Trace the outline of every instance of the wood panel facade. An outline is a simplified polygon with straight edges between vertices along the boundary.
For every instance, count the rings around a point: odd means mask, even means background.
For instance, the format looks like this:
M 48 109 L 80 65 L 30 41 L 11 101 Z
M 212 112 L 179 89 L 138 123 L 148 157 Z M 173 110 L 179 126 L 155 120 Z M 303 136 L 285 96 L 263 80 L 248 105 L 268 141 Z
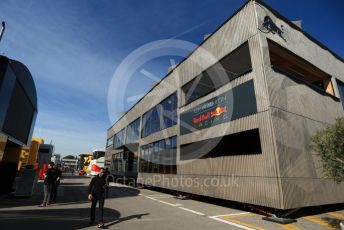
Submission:
M 141 146 L 172 136 L 177 136 L 177 174 L 166 174 L 138 172 L 138 182 L 146 184 L 191 193 L 281 209 L 287 209 L 300 207 L 344 202 L 344 184 L 336 184 L 331 178 L 324 178 L 319 157 L 309 149 L 310 136 L 323 127 L 334 122 L 335 118 L 344 115 L 340 97 L 338 91 L 336 80 L 344 81 L 344 61 L 270 8 L 260 2 L 249 1 L 207 39 L 148 93 L 108 130 L 108 139 L 137 119 L 142 118 L 143 114 L 174 92 L 178 93 L 178 124 L 138 139 L 139 151 Z M 181 135 L 181 115 L 213 99 L 250 81 L 254 82 L 254 93 L 256 101 L 256 113 L 242 117 L 210 127 L 197 130 Z M 187 104 L 182 87 L 211 66 L 248 41 L 252 70 L 209 93 Z M 290 77 L 273 69 L 271 65 L 268 41 L 274 42 L 331 76 L 329 80 L 334 90 L 334 96 L 306 84 L 301 83 Z M 232 154 L 189 160 L 181 160 L 181 147 L 197 142 L 244 132 L 259 129 L 260 152 L 244 154 L 227 150 Z M 111 160 L 112 155 L 122 151 L 109 146 L 106 155 L 107 160 Z M 233 104 L 242 102 L 240 98 L 233 98 Z M 269 27 L 266 23 L 273 23 L 276 27 Z M 206 58 L 209 53 L 213 58 Z

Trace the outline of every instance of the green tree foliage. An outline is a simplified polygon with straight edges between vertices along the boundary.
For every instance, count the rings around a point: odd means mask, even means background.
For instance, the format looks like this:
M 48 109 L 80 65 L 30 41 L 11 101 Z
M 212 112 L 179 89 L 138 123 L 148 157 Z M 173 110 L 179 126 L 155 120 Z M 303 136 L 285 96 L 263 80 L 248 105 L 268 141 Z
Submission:
M 337 118 L 335 123 L 322 130 L 318 131 L 311 139 L 311 148 L 319 154 L 322 160 L 325 175 L 334 179 L 338 183 L 344 180 L 344 117 L 339 117 L 341 118 Z

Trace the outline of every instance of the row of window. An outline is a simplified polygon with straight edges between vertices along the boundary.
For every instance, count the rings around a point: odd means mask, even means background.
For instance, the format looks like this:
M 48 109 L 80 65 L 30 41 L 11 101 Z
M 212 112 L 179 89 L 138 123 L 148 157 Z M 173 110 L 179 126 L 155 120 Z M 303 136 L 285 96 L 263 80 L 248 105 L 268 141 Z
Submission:
M 177 124 L 177 111 L 178 101 L 176 92 L 161 102 L 143 115 L 143 118 L 142 123 L 143 121 L 142 137 L 145 137 L 151 134 L 161 130 L 172 126 Z
M 318 68 L 312 64 L 276 43 L 268 39 L 269 54 L 270 58 L 271 65 L 274 70 L 282 73 L 290 77 L 298 80 L 309 85 L 329 94 L 333 96 L 334 92 L 331 80 L 331 76 Z
M 268 39 L 269 54 L 272 68 L 276 71 L 284 74 L 303 83 L 309 85 L 323 93 L 334 96 L 334 88 L 331 81 L 331 76 L 312 64 L 283 47 L 276 43 Z M 344 110 L 344 83 L 337 81 L 338 88 L 342 104 Z
M 127 127 L 126 132 L 126 136 L 125 143 L 128 144 L 136 142 L 139 138 L 140 132 L 140 118 L 138 118 Z
M 143 115 L 142 119 L 143 124 L 142 131 L 142 137 L 145 137 L 153 133 L 172 126 L 177 124 L 177 109 L 178 101 L 177 96 L 175 92 Z M 126 144 L 135 143 L 139 139 L 140 135 L 140 117 L 126 127 L 107 140 L 106 146 L 108 147 L 112 145 L 116 148 L 120 147 Z
M 253 129 L 223 136 L 208 139 L 194 142 L 189 144 L 185 144 L 180 146 L 180 159 L 181 161 L 185 160 L 200 159 L 214 158 L 218 157 L 238 155 L 262 154 L 260 137 L 259 133 L 259 129 Z
M 148 144 L 141 147 L 140 167 L 139 172 L 151 173 L 172 174 L 176 174 L 176 152 L 177 140 L 175 136 L 169 138 L 154 142 L 155 143 Z
M 124 145 L 124 144 L 128 144 L 136 142 L 138 140 L 140 131 L 140 119 L 137 119 L 128 126 L 126 130 L 124 129 L 123 129 L 117 133 L 112 137 L 108 139 L 107 138 L 107 142 L 106 147 L 112 146 L 112 144 L 114 148 L 117 148 Z
M 248 42 L 245 43 L 214 65 L 210 67 L 205 71 L 194 79 L 182 87 L 185 97 L 185 105 L 215 90 L 223 85 L 245 73 L 250 72 L 252 68 Z M 142 120 L 142 132 L 141 136 L 144 137 L 177 124 L 177 112 L 178 102 L 177 93 L 175 92 L 143 115 Z M 115 148 L 121 146 L 121 145 L 135 142 L 140 137 L 140 120 L 138 119 L 129 125 L 126 131 L 126 137 L 124 140 L 124 130 L 122 130 L 114 136 L 114 141 L 111 137 L 107 141 L 107 147 L 113 144 Z
M 120 130 L 118 133 L 117 132 L 114 136 L 114 139 L 113 144 L 114 148 L 117 148 L 124 145 L 124 140 L 125 134 L 124 136 L 125 129 Z
M 187 104 L 199 98 L 212 92 L 236 78 L 252 70 L 252 67 L 248 42 L 245 43 L 233 51 L 218 62 L 210 67 L 188 83 L 181 87 L 184 94 L 185 102 L 184 104 Z
M 232 80 L 252 70 L 252 67 L 248 42 L 245 43 L 229 54 L 217 63 L 210 67 L 198 76 L 186 84 L 181 88 L 184 95 L 184 100 L 183 104 L 187 104 L 197 99 L 206 95 Z M 333 87 L 330 78 L 330 76 L 311 64 L 282 47 L 272 41 L 268 40 L 270 58 L 272 67 L 276 70 L 282 71 L 287 74 L 294 76 L 301 80 L 325 91 L 329 94 L 334 95 Z M 173 94 L 145 113 L 142 118 L 142 131 L 141 136 L 144 137 L 177 124 L 177 110 L 178 102 L 177 93 Z M 111 146 L 118 147 L 126 143 L 132 143 L 138 140 L 140 133 L 140 119 L 138 119 L 127 127 L 126 138 L 124 138 L 124 129 L 115 135 L 114 140 L 111 138 L 107 140 L 107 146 Z M 344 84 L 339 81 L 338 86 L 340 93 L 342 103 L 344 109 Z
M 137 172 L 137 155 L 129 151 L 124 151 L 126 152 L 120 152 L 116 154 L 112 155 L 112 163 L 111 170 L 117 172 Z
M 111 138 L 108 138 L 106 143 L 106 147 L 112 146 L 113 144 L 113 137 L 109 137 Z

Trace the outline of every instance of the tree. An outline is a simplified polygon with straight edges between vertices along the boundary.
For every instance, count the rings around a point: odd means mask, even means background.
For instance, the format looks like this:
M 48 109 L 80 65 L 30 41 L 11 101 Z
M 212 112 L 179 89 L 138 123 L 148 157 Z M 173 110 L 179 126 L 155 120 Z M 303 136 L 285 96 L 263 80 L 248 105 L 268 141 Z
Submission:
M 338 183 L 344 181 L 344 117 L 339 117 L 341 118 L 337 118 L 334 124 L 329 126 L 324 129 L 317 132 L 315 134 L 311 139 L 311 149 L 312 149 L 319 154 L 322 160 L 325 175 L 334 179 Z
M 62 158 L 64 159 L 75 159 L 73 155 L 68 155 L 64 157 Z

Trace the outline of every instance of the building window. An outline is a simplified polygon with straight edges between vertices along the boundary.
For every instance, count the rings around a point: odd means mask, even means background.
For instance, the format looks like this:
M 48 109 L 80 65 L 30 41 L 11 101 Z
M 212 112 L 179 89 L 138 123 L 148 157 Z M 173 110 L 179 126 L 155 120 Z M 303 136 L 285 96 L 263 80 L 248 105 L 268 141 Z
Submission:
M 262 154 L 261 148 L 261 144 L 259 134 L 259 129 L 255 129 L 232 134 L 215 138 L 204 140 L 183 145 L 180 148 L 180 159 L 182 160 L 201 159 L 221 157 L 226 156 L 237 155 L 258 154 Z
M 113 153 L 112 158 L 111 171 L 117 172 L 121 172 L 125 171 L 123 169 L 123 152 L 118 152 L 120 153 L 114 154 Z
M 199 75 L 189 82 L 182 86 L 182 90 L 184 95 L 184 104 L 187 104 L 201 97 L 206 95 L 222 86 L 223 85 L 240 76 L 251 71 L 252 67 L 250 55 L 248 42 L 246 42 L 235 50 L 226 56 L 221 60 L 217 63 L 210 67 Z M 221 74 L 225 72 L 225 76 Z
M 340 94 L 340 97 L 342 104 L 344 110 L 344 83 L 340 81 L 337 80 L 338 89 Z
M 128 126 L 126 130 L 126 141 L 125 139 L 126 144 L 134 143 L 135 142 L 139 139 L 140 127 L 140 119 L 138 118 L 130 124 Z
M 176 92 L 175 92 L 143 115 L 142 121 L 143 125 L 142 133 L 142 137 L 145 137 L 151 134 L 161 130 L 172 126 L 177 124 L 177 104 L 178 104 Z
M 268 39 L 268 43 L 270 59 L 272 68 L 276 71 L 280 72 L 300 81 L 306 84 L 316 88 L 333 96 L 334 96 L 334 92 L 333 87 L 331 80 L 331 76 L 305 60 L 286 49 L 274 42 Z
M 114 137 L 113 136 L 107 139 L 106 147 L 112 146 L 113 144 L 113 139 Z
M 176 147 L 177 145 L 176 136 L 174 136 L 169 138 L 157 141 L 153 143 L 141 146 L 140 172 L 149 173 L 172 174 L 176 174 Z
M 123 128 L 122 130 L 115 134 L 114 136 L 114 140 L 113 144 L 114 148 L 117 148 L 124 145 L 124 131 L 125 131 Z

